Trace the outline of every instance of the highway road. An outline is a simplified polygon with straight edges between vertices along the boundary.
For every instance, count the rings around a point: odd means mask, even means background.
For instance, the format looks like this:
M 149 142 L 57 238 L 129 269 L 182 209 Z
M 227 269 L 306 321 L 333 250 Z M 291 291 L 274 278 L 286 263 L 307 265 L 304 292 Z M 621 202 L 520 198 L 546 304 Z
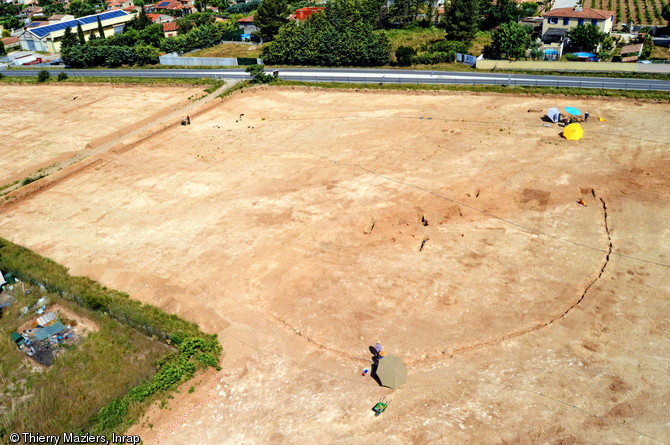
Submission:
M 626 78 L 536 75 L 495 73 L 430 71 L 378 69 L 341 69 L 283 68 L 278 70 L 280 78 L 286 80 L 314 82 L 409 84 L 474 85 L 512 85 L 569 88 L 590 88 L 620 90 L 643 90 L 670 91 L 670 81 Z M 53 67 L 45 67 L 53 76 L 63 71 L 72 76 L 97 77 L 131 77 L 192 78 L 247 79 L 249 75 L 242 69 L 116 69 L 112 70 L 98 69 L 68 69 Z M 34 70 L 0 70 L 4 75 L 25 76 L 35 76 L 39 69 Z

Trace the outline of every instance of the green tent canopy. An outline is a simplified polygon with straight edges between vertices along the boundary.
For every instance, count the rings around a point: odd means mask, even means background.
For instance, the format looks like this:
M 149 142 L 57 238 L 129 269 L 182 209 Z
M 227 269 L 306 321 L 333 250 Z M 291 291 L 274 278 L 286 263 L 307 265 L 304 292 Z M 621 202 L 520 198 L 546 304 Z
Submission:
M 407 369 L 403 361 L 399 357 L 392 355 L 388 355 L 379 360 L 376 374 L 380 381 L 382 386 L 384 386 L 395 389 L 405 383 L 407 378 Z
M 12 332 L 10 335 L 10 336 L 12 340 L 17 346 L 21 345 L 24 341 L 24 339 L 20 334 L 16 332 Z

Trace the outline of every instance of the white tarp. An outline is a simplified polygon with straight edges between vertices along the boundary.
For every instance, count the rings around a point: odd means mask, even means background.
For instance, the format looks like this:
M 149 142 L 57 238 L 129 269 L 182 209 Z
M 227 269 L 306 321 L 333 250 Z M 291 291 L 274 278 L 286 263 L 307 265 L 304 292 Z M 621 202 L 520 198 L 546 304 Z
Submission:
M 473 56 L 465 54 L 460 53 L 456 53 L 456 61 L 468 64 L 472 66 L 476 65 L 477 58 Z
M 560 112 L 558 108 L 554 107 L 549 109 L 547 115 L 550 120 L 555 123 L 559 121 L 560 117 Z
M 4 276 L 1 271 L 0 274 L 0 286 L 1 286 L 7 283 L 5 279 L 4 280 Z
M 36 320 L 39 326 L 47 326 L 48 324 L 56 319 L 56 315 L 53 311 L 43 315 Z

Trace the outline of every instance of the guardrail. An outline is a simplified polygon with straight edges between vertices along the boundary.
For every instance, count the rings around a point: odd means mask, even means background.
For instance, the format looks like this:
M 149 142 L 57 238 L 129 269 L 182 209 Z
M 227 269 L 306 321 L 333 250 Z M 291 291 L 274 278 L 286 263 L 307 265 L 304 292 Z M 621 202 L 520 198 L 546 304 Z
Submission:
M 462 75 L 435 72 L 430 74 L 418 74 L 414 77 L 373 73 L 367 74 L 345 75 L 303 74 L 283 73 L 279 69 L 279 77 L 288 81 L 375 84 L 418 85 L 470 85 L 521 86 L 567 88 L 587 88 L 607 90 L 635 90 L 670 91 L 670 81 L 638 79 L 561 77 L 553 76 L 536 76 L 500 74 L 496 75 Z M 213 78 L 221 80 L 232 79 L 243 80 L 250 79 L 246 72 L 226 72 L 191 70 L 170 71 L 166 70 L 144 70 L 139 71 L 116 70 L 105 71 L 99 70 L 83 70 L 69 69 L 67 70 L 48 70 L 53 76 L 65 71 L 71 76 L 169 78 Z M 3 73 L 7 75 L 28 76 L 36 76 L 39 70 L 11 70 Z

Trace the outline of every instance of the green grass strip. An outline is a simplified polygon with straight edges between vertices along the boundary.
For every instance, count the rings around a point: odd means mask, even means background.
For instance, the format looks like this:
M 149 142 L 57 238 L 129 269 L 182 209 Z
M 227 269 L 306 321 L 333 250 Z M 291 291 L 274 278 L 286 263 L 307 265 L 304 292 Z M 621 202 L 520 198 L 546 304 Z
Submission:
M 421 84 L 382 84 L 372 83 L 368 84 L 352 83 L 318 82 L 306 82 L 279 80 L 271 85 L 290 86 L 296 85 L 323 88 L 380 90 L 419 91 L 464 91 L 488 93 L 502 93 L 528 95 L 556 95 L 581 96 L 614 97 L 670 101 L 670 92 L 660 91 L 617 90 L 578 88 L 521 86 L 471 85 L 443 85 Z

